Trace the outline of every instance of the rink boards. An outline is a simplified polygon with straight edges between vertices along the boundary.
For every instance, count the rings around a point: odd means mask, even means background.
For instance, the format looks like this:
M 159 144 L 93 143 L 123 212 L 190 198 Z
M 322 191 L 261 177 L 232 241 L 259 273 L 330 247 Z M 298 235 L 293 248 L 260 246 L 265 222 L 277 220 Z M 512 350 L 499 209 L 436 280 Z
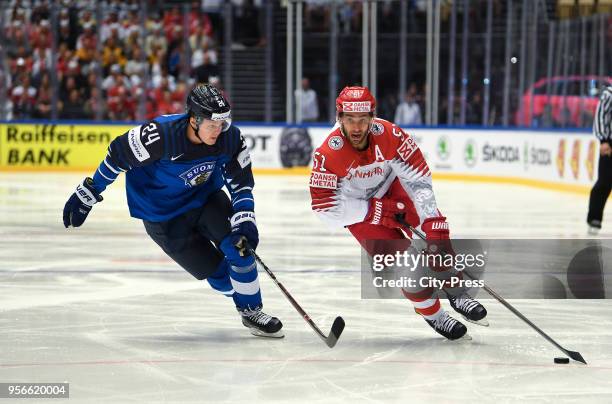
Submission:
M 587 132 L 526 130 L 446 128 L 416 128 L 407 130 L 416 139 L 435 175 L 439 178 L 523 184 L 568 191 L 585 192 L 595 180 L 598 160 L 598 141 Z M 0 123 L 0 171 L 94 171 L 102 159 L 111 140 L 129 130 L 135 124 L 95 124 L 73 123 L 64 124 L 18 123 Z M 238 124 L 250 149 L 254 168 L 262 173 L 284 174 L 307 173 L 312 151 L 324 142 L 331 129 L 327 126 L 294 127 L 281 125 L 242 125 Z M 287 160 L 288 153 L 302 154 L 301 167 L 287 167 L 296 164 Z

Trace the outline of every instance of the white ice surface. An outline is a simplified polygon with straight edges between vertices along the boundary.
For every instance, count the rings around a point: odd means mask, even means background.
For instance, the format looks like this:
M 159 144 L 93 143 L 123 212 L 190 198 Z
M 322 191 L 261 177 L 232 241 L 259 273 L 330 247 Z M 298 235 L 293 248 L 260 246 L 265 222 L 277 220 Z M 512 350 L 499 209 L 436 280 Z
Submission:
M 0 382 L 70 382 L 70 402 L 142 403 L 161 402 L 402 402 L 469 403 L 539 402 L 612 403 L 612 305 L 609 300 L 512 300 L 513 304 L 566 348 L 580 351 L 589 364 L 554 365 L 553 358 L 562 354 L 494 300 L 486 301 L 491 327 L 485 328 L 467 324 L 473 341 L 449 342 L 434 333 L 404 300 L 360 300 L 359 249 L 347 231 L 326 229 L 310 211 L 306 177 L 257 177 L 256 209 L 261 236 L 259 254 L 325 332 L 336 315 L 342 315 L 348 325 L 337 346 L 330 350 L 319 340 L 262 271 L 260 276 L 266 311 L 283 319 L 286 339 L 270 340 L 253 338 L 241 324 L 230 300 L 216 293 L 171 262 L 147 236 L 141 222 L 128 216 L 122 180 L 107 191 L 82 228 L 65 230 L 60 220 L 63 204 L 82 176 L 74 174 L 0 174 Z M 448 217 L 453 235 L 487 237 L 585 237 L 586 197 L 517 186 L 434 181 L 439 206 Z M 612 237 L 609 213 L 602 237 Z

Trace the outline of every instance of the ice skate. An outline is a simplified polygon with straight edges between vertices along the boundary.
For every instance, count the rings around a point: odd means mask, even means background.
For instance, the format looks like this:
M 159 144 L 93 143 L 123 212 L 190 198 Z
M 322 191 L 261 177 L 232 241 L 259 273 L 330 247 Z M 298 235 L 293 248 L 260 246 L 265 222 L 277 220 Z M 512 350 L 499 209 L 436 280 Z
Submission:
M 452 317 L 445 311 L 435 320 L 425 320 L 435 331 L 446 338 L 450 340 L 464 339 L 471 340 L 471 337 L 467 333 L 467 329 L 464 324 Z
M 456 296 L 447 293 L 448 300 L 455 311 L 461 314 L 464 319 L 475 324 L 488 327 L 489 323 L 485 318 L 487 315 L 487 311 L 482 304 L 481 304 L 466 293 Z
M 257 336 L 273 338 L 283 338 L 284 336 L 282 329 L 282 322 L 277 318 L 269 315 L 263 312 L 260 307 L 252 309 L 248 308 L 243 310 L 239 310 L 242 318 L 242 322 L 244 326 L 250 329 L 251 334 Z

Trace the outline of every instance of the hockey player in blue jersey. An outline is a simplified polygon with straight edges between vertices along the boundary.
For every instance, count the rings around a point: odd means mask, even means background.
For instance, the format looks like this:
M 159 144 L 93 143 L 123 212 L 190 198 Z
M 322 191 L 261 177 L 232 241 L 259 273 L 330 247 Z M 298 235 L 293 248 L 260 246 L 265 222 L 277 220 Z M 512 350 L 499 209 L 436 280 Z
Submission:
M 78 227 L 82 225 L 94 204 L 103 200 L 101 194 L 122 172 L 126 172 L 126 191 L 131 216 L 142 219 L 147 233 L 173 260 L 199 280 L 206 279 L 215 290 L 232 297 L 243 323 L 256 336 L 283 337 L 281 320 L 264 313 L 255 260 L 246 247 L 246 243 L 255 250 L 259 241 L 254 212 L 253 179 L 249 152 L 238 128 L 232 125 L 230 105 L 217 89 L 209 85 L 195 87 L 189 94 L 186 105 L 186 114 L 164 115 L 131 129 L 111 142 L 106 156 L 92 178 L 86 178 L 77 188 L 64 207 L 63 218 L 65 227 Z M 230 193 L 231 200 L 223 190 L 224 185 Z

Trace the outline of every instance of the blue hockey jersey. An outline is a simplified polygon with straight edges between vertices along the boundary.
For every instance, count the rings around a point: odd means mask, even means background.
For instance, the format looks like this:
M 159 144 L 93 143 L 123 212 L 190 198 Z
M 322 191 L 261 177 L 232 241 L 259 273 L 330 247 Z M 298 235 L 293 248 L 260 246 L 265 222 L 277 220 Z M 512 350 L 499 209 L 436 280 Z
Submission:
M 105 158 L 99 166 L 93 177 L 95 190 L 101 192 L 116 179 L 121 172 L 126 172 L 126 186 L 127 198 L 131 216 L 153 222 L 165 221 L 203 205 L 211 194 L 227 185 L 235 212 L 254 209 L 254 201 L 252 191 L 254 183 L 249 152 L 239 129 L 232 125 L 218 136 L 215 145 L 193 144 L 188 139 L 186 133 L 189 117 L 186 113 L 160 116 L 144 124 L 131 129 L 111 142 Z

